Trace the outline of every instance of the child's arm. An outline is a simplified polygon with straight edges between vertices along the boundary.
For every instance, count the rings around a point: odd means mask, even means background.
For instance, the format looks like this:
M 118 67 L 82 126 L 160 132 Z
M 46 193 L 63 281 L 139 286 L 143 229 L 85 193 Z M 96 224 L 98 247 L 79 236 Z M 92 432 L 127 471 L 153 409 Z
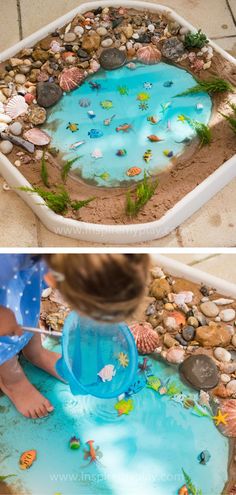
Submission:
M 0 337 L 3 336 L 12 336 L 17 335 L 19 336 L 23 334 L 22 329 L 18 324 L 15 317 L 14 312 L 9 309 L 3 306 L 0 306 Z

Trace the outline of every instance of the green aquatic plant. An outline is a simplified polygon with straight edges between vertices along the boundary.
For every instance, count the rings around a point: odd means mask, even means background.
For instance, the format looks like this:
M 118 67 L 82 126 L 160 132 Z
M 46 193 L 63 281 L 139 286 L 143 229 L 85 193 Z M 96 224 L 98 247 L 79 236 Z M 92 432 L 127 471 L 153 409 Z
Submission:
M 210 143 L 212 139 L 212 133 L 210 127 L 207 125 L 194 119 L 184 116 L 185 119 L 189 124 L 195 131 L 200 141 L 200 147 L 210 144 Z
M 187 33 L 185 36 L 184 42 L 184 46 L 188 49 L 196 48 L 200 49 L 204 47 L 205 45 L 209 43 L 209 41 L 206 35 L 200 29 L 195 33 Z
M 129 91 L 127 87 L 125 86 L 118 86 L 117 89 L 121 96 L 128 95 Z
M 189 492 L 189 495 L 203 495 L 201 489 L 197 489 L 193 483 L 190 476 L 186 473 L 184 469 L 182 467 L 183 476 L 184 474 L 185 483 Z
M 134 194 L 134 198 L 132 198 L 130 190 L 126 195 L 126 203 L 125 210 L 127 215 L 131 217 L 136 216 L 146 203 L 151 199 L 155 192 L 158 185 L 158 179 L 154 180 L 148 177 L 145 171 L 143 181 L 138 184 L 135 190 Z
M 27 187 L 20 187 L 19 190 L 32 193 L 37 194 L 42 197 L 48 207 L 53 211 L 58 214 L 62 214 L 66 212 L 69 207 L 77 211 L 82 207 L 85 206 L 96 198 L 93 197 L 86 200 L 78 201 L 71 199 L 68 193 L 63 186 L 59 186 L 56 192 L 44 190 L 43 188 L 37 187 L 33 188 Z
M 236 104 L 230 103 L 229 104 L 230 107 L 233 111 L 233 115 L 227 115 L 220 112 L 219 113 L 229 122 L 230 126 L 234 133 L 236 133 Z
M 6 476 L 0 475 L 0 482 L 5 482 L 8 478 L 17 476 L 14 474 L 10 474 L 8 475 L 4 475 Z
M 67 161 L 63 166 L 61 172 L 61 177 L 64 183 L 66 180 L 70 171 L 71 171 L 73 165 L 76 161 L 82 157 L 82 155 L 81 155 Z
M 41 178 L 43 182 L 43 184 L 47 187 L 49 187 L 48 175 L 48 171 L 46 161 L 45 155 L 46 153 L 44 149 L 41 162 Z
M 198 84 L 190 88 L 183 92 L 176 95 L 174 96 L 176 97 L 185 96 L 202 92 L 207 92 L 210 94 L 225 92 L 234 92 L 234 89 L 232 85 L 227 81 L 223 79 L 215 77 L 204 81 L 198 80 Z

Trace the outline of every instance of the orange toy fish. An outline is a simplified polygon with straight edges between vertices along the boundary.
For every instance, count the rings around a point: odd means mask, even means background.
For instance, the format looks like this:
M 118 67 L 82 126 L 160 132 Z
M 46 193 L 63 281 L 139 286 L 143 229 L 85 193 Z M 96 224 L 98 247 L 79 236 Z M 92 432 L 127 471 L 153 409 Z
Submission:
M 85 443 L 89 446 L 89 448 L 88 450 L 84 450 L 84 458 L 85 460 L 90 459 L 89 464 L 87 465 L 89 465 L 94 462 L 96 463 L 98 462 L 99 464 L 99 457 L 100 459 L 103 455 L 99 448 L 99 447 L 94 448 L 94 440 L 90 440 Z
M 19 461 L 20 469 L 25 470 L 30 468 L 36 459 L 37 455 L 37 451 L 35 450 L 27 450 L 29 451 L 25 451 L 21 456 Z
M 148 141 L 154 142 L 158 142 L 163 141 L 162 139 L 155 135 L 150 135 L 146 137 L 150 140 Z
M 142 169 L 138 167 L 133 167 L 129 168 L 126 172 L 126 173 L 129 177 L 133 177 L 140 174 L 142 171 Z
M 178 494 L 179 495 L 189 495 L 189 492 L 186 485 L 184 485 L 179 489 Z
M 116 132 L 123 131 L 123 132 L 127 132 L 132 129 L 132 125 L 130 124 L 125 123 L 125 124 L 122 125 L 116 128 Z

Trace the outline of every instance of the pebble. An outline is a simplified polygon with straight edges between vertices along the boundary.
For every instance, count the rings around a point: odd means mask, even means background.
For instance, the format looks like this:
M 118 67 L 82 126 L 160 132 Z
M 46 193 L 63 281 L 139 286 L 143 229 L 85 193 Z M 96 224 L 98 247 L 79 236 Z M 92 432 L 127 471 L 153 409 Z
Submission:
M 196 331 L 195 340 L 199 342 L 203 347 L 207 347 L 226 346 L 230 343 L 231 339 L 231 335 L 227 328 L 219 323 L 211 322 L 211 325 L 207 326 L 203 326 L 199 327 Z
M 24 84 L 26 81 L 26 76 L 23 74 L 16 74 L 15 77 L 15 82 L 18 84 Z
M 9 155 L 7 154 L 11 153 L 12 149 L 13 149 L 13 145 L 10 141 L 4 140 L 0 143 L 0 151 L 5 155 Z
M 74 34 L 75 32 L 76 36 L 80 36 L 78 37 L 82 36 L 83 32 L 84 34 L 84 28 L 81 26 L 76 26 L 74 29 Z
M 164 306 L 164 308 L 168 311 L 173 311 L 174 310 L 174 306 L 170 303 L 166 303 Z
M 175 337 L 175 340 L 180 344 L 185 347 L 187 347 L 188 344 L 186 340 L 179 334 L 178 333 Z
M 217 347 L 214 351 L 214 355 L 217 360 L 223 362 L 230 362 L 231 360 L 231 356 L 230 352 L 225 349 L 221 347 Z
M 230 382 L 231 379 L 229 375 L 225 374 L 221 374 L 220 378 L 221 378 L 222 383 L 227 384 L 229 382 Z
M 170 331 L 170 332 L 178 330 L 179 326 L 174 317 L 168 316 L 170 317 L 165 318 L 164 320 L 164 324 L 168 331 Z
M 75 41 L 76 37 L 76 34 L 73 32 L 67 32 L 69 33 L 65 33 L 64 38 L 64 42 L 66 42 L 66 43 Z
M 123 32 L 127 39 L 131 38 L 133 34 L 133 28 L 131 24 L 128 24 L 128 25 L 121 28 L 122 32 Z
M 14 163 L 14 164 L 18 169 L 21 165 L 21 161 L 20 160 L 16 160 Z
M 134 40 L 138 40 L 139 38 L 139 34 L 138 33 L 134 33 L 132 36 L 132 37 Z
M 21 135 L 23 127 L 21 123 L 19 122 L 15 122 L 9 126 L 9 129 L 12 134 L 17 136 Z
M 52 288 L 50 287 L 48 288 L 47 288 L 43 290 L 41 295 L 44 299 L 49 297 L 52 292 Z
M 222 321 L 226 322 L 231 321 L 234 319 L 236 314 L 234 309 L 229 309 L 231 308 L 220 311 L 219 315 Z
M 227 363 L 223 363 L 220 367 L 220 368 L 222 372 L 227 374 L 234 373 L 236 370 L 236 361 L 232 361 L 234 362 Z
M 167 332 L 164 336 L 163 342 L 166 347 L 170 348 L 178 345 L 176 339 L 171 336 L 170 336 Z
M 155 331 L 160 334 L 164 335 L 166 333 L 166 329 L 160 325 L 159 325 L 153 329 L 155 330 Z
M 232 344 L 235 348 L 236 346 L 236 334 L 235 334 L 232 339 Z
M 200 306 L 200 308 L 203 314 L 208 317 L 214 317 L 218 316 L 219 312 L 219 309 L 216 304 L 211 301 L 209 301 L 202 303 Z
M 234 379 L 230 381 L 226 386 L 227 391 L 228 391 L 232 394 L 236 394 L 236 379 Z
M 188 325 L 193 326 L 195 328 L 197 328 L 199 325 L 199 323 L 196 317 L 192 316 L 190 316 L 187 320 Z
M 178 347 L 172 347 L 167 351 L 166 356 L 167 361 L 173 364 L 179 364 L 183 362 L 184 360 L 185 355 L 185 351 L 182 348 Z
M 204 297 L 202 298 L 201 299 L 202 304 L 203 303 L 209 301 L 209 298 L 208 297 Z
M 162 55 L 171 60 L 175 60 L 185 54 L 185 48 L 183 43 L 176 37 L 172 37 L 170 38 L 165 40 L 162 47 Z
M 63 94 L 62 90 L 61 89 L 57 84 L 49 82 L 38 82 L 36 88 L 37 86 L 37 101 L 39 106 L 42 107 L 47 108 L 52 106 L 60 100 Z
M 150 31 L 152 34 L 155 30 L 155 26 L 153 24 L 149 24 L 147 27 L 148 31 Z
M 195 333 L 195 328 L 193 326 L 187 325 L 189 326 L 185 326 L 182 330 L 182 335 L 185 340 L 186 341 L 188 342 L 194 339 Z
M 181 364 L 179 369 L 180 373 L 187 382 L 197 390 L 206 390 L 214 388 L 218 383 L 219 379 L 217 367 L 212 358 L 204 354 L 200 354 L 198 355 L 193 355 L 189 357 Z
M 222 305 L 232 304 L 234 301 L 232 299 L 220 298 L 213 301 L 216 304 L 221 306 Z
M 111 38 L 107 38 L 105 39 L 101 42 L 101 46 L 105 48 L 109 48 L 113 43 L 113 40 Z
M 171 290 L 170 287 L 170 286 L 166 279 L 157 279 L 157 278 L 151 283 L 150 288 L 150 295 L 154 297 L 159 300 L 160 299 L 161 300 L 169 294 Z
M 96 32 L 101 36 L 105 36 L 108 32 L 106 28 L 104 27 L 101 27 L 97 28 Z

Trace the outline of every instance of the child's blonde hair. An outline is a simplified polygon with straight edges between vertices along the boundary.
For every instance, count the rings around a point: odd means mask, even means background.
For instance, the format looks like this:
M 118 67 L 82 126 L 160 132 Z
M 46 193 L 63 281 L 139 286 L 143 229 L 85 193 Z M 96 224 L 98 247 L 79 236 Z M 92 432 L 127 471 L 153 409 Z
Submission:
M 50 268 L 63 276 L 58 278 L 57 286 L 70 305 L 75 309 L 95 319 L 100 320 L 120 321 L 132 315 L 132 314 L 139 304 L 144 294 L 145 286 L 148 274 L 149 262 L 149 256 L 145 254 L 78 254 L 55 253 L 47 255 L 45 257 Z

